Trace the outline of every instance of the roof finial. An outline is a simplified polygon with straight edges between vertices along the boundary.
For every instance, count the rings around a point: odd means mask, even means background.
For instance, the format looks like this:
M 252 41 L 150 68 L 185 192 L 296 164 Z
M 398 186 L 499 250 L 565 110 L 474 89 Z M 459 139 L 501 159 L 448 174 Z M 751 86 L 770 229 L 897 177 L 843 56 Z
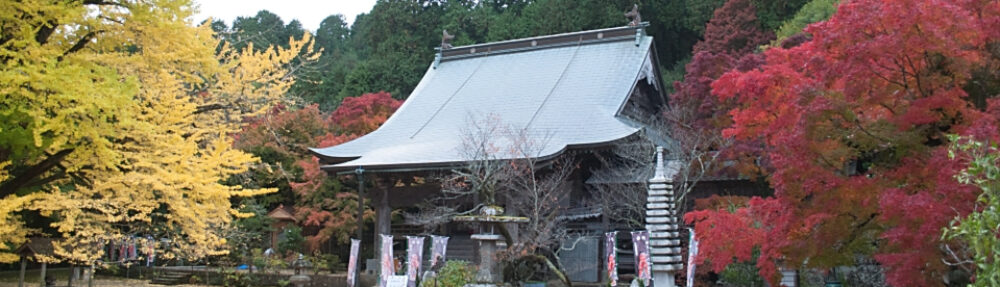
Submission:
M 450 49 L 453 47 L 450 43 L 450 42 L 455 36 L 448 33 L 446 29 L 445 28 L 442 32 L 442 36 L 441 47 L 442 50 L 446 49 Z
M 625 13 L 624 15 L 628 18 L 630 19 L 630 21 L 628 25 L 634 27 L 638 27 L 642 21 L 641 20 L 641 16 L 638 10 L 639 6 L 635 3 L 631 11 Z

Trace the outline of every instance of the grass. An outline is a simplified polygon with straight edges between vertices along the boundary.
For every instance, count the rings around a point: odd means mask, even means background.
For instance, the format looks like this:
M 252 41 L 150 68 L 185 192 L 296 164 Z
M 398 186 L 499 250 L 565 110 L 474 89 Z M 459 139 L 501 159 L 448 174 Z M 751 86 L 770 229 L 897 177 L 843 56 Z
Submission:
M 60 279 L 65 280 L 69 277 L 70 272 L 69 268 L 48 268 L 46 272 L 47 275 L 52 276 L 58 280 Z M 16 283 L 18 280 L 19 270 L 15 270 L 11 271 L 4 271 L 0 272 L 0 282 L 12 282 Z M 36 286 L 39 281 L 40 269 L 28 269 L 25 273 L 25 283 L 30 282 L 35 284 L 28 286 Z

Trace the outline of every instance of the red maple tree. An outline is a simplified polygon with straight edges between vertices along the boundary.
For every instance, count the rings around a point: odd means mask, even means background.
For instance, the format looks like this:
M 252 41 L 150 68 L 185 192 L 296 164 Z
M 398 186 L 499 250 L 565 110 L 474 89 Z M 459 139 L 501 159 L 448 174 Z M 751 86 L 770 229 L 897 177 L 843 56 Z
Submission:
M 371 132 L 376 129 L 391 116 L 393 112 L 401 106 L 402 102 L 391 97 L 390 93 L 386 92 L 379 92 L 377 93 L 368 93 L 358 97 L 351 97 L 345 98 L 339 107 L 334 111 L 330 117 L 330 123 L 336 127 L 336 131 L 340 134 L 351 134 L 360 136 Z
M 702 52 L 710 52 L 714 54 L 730 54 L 736 58 L 754 51 L 761 45 L 765 44 L 774 39 L 774 32 L 761 30 L 757 17 L 757 9 L 753 5 L 751 0 L 729 0 L 714 12 L 712 19 L 706 25 L 703 39 L 694 46 L 693 55 Z
M 711 86 L 721 75 L 734 68 L 745 70 L 751 69 L 763 63 L 761 56 L 753 53 L 758 47 L 773 39 L 773 33 L 761 30 L 757 21 L 756 10 L 750 0 L 730 0 L 715 11 L 714 16 L 707 25 L 703 40 L 696 44 L 692 61 L 685 66 L 685 75 L 683 81 L 673 83 L 675 92 L 670 95 L 670 106 L 663 114 L 667 129 L 679 147 L 672 149 L 672 153 L 688 153 L 695 151 L 721 153 L 719 159 L 736 160 L 752 160 L 748 155 L 755 154 L 756 145 L 746 142 L 734 142 L 721 138 L 721 130 L 731 124 L 731 119 L 728 114 L 729 110 L 737 106 L 733 99 L 721 99 L 711 94 Z M 748 173 L 754 173 L 752 164 L 740 164 L 727 169 L 732 170 L 741 169 Z
M 332 178 L 319 168 L 319 160 L 307 149 L 311 147 L 327 147 L 347 142 L 377 129 L 403 102 L 392 98 L 388 92 L 366 93 L 359 97 L 346 98 L 334 112 L 325 116 L 315 104 L 298 109 L 291 109 L 285 106 L 278 106 L 262 116 L 249 119 L 243 130 L 235 135 L 237 147 L 257 154 L 268 167 L 266 176 L 258 176 L 257 181 L 280 181 L 287 184 L 290 189 L 287 195 L 293 197 L 295 202 L 295 215 L 303 227 L 311 227 L 315 232 L 310 231 L 307 240 L 309 247 L 314 250 L 332 238 L 345 243 L 355 228 L 358 194 L 345 188 L 336 178 Z
M 710 260 L 718 271 L 717 262 L 729 262 L 746 254 L 747 246 L 756 245 L 761 249 L 758 264 L 762 274 L 774 282 L 778 264 L 791 267 L 829 267 L 852 264 L 854 255 L 873 255 L 886 270 L 887 283 L 897 286 L 936 286 L 952 267 L 942 262 L 954 242 L 942 242 L 941 231 L 952 218 L 973 211 L 977 189 L 959 184 L 953 176 L 964 166 L 961 160 L 951 162 L 947 157 L 946 134 L 970 135 L 981 139 L 998 139 L 998 101 L 986 100 L 987 107 L 975 107 L 966 89 L 978 71 L 996 64 L 999 55 L 995 50 L 1000 29 L 1000 1 L 864 0 L 845 2 L 830 20 L 811 25 L 806 29 L 813 39 L 793 48 L 773 48 L 764 53 L 766 63 L 756 69 L 730 71 L 712 84 L 713 92 L 722 101 L 734 100 L 738 106 L 730 111 L 733 125 L 723 131 L 725 136 L 763 144 L 761 158 L 775 192 L 773 197 L 752 199 L 748 206 L 735 211 L 706 210 L 689 213 L 685 219 L 696 224 L 703 247 L 699 260 Z M 763 233 L 766 240 L 723 241 L 730 233 L 716 231 Z
M 304 226 L 310 226 L 319 228 L 316 234 L 307 237 L 308 245 L 313 249 L 333 238 L 345 243 L 355 228 L 357 209 L 357 193 L 343 190 L 343 186 L 320 169 L 318 157 L 306 156 L 295 163 L 304 170 L 300 181 L 290 184 L 298 199 L 295 209 L 296 215 Z M 314 138 L 317 147 L 326 147 L 340 144 L 374 131 L 392 115 L 402 102 L 393 98 L 386 91 L 377 93 L 368 93 L 358 97 L 345 98 L 341 105 L 324 121 L 328 128 L 327 132 Z M 371 216 L 371 212 L 366 210 L 366 216 Z

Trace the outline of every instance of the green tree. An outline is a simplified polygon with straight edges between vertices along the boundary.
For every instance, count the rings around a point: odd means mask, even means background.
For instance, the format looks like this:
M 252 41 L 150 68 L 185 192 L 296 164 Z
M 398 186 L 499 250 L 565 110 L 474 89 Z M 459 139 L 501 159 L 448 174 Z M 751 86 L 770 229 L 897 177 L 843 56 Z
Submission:
M 245 214 L 252 214 L 252 216 L 235 220 L 226 237 L 231 250 L 230 255 L 239 262 L 246 262 L 249 256 L 253 253 L 253 249 L 265 246 L 269 243 L 269 237 L 272 230 L 271 225 L 273 221 L 267 214 L 267 209 L 262 205 L 252 198 L 241 200 L 239 211 Z
M 439 1 L 378 1 L 370 13 L 359 15 L 351 29 L 351 42 L 361 61 L 346 77 L 341 89 L 337 96 L 339 100 L 348 97 L 356 97 L 371 91 L 387 91 L 399 99 L 405 98 L 418 83 L 434 56 L 434 48 L 440 44 L 440 19 L 443 10 Z
M 1000 206 L 1000 149 L 995 142 L 985 142 L 951 135 L 952 142 L 949 154 L 952 159 L 967 160 L 969 166 L 955 175 L 959 182 L 976 186 L 983 192 L 977 198 L 975 211 L 963 217 L 956 217 L 948 227 L 944 229 L 943 238 L 947 240 L 960 240 L 967 245 L 972 254 L 972 264 L 952 262 L 956 265 L 969 267 L 976 269 L 974 286 L 1000 286 L 1000 237 Z
M 290 225 L 282 231 L 282 237 L 278 243 L 277 250 L 279 254 L 287 254 L 291 252 L 302 253 L 305 241 L 305 238 L 302 234 L 302 230 L 299 226 Z
M 804 5 L 794 16 L 793 18 L 786 21 L 779 28 L 776 33 L 777 38 L 770 45 L 776 46 L 786 39 L 792 36 L 803 32 L 803 29 L 809 24 L 827 20 L 836 12 L 839 0 L 812 0 Z
M 272 46 L 288 47 L 289 38 L 298 38 L 306 32 L 302 29 L 301 24 L 298 20 L 294 20 L 285 25 L 284 21 L 277 15 L 266 10 L 261 10 L 255 16 L 249 17 L 237 17 L 232 24 L 231 31 L 223 38 L 235 49 L 242 49 L 252 44 L 255 51 L 262 51 Z
M 757 9 L 757 17 L 760 21 L 761 28 L 771 31 L 777 30 L 786 20 L 793 17 L 809 0 L 753 0 L 753 4 Z

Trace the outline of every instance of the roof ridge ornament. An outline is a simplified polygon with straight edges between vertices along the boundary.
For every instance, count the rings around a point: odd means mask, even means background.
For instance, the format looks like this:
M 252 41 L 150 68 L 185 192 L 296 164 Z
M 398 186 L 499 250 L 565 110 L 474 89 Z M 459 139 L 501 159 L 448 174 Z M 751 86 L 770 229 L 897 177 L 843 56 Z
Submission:
M 443 29 L 442 32 L 441 48 L 442 50 L 449 49 L 453 48 L 452 44 L 449 42 L 456 37 L 455 36 L 448 33 L 446 29 Z
M 632 27 L 639 27 L 642 21 L 641 16 L 639 12 L 639 8 L 638 4 L 634 4 L 632 10 L 625 13 L 624 14 L 630 21 L 628 25 Z
M 640 45 L 645 32 L 643 28 L 648 24 L 642 22 L 638 4 L 634 4 L 631 11 L 625 12 L 623 15 L 630 19 L 628 26 L 631 27 L 636 28 L 635 43 L 636 47 Z
M 435 54 L 435 58 L 432 65 L 435 70 L 439 65 L 443 56 L 443 50 L 453 49 L 453 45 L 449 42 L 456 37 L 448 33 L 446 29 L 442 29 L 442 38 L 441 42 L 440 47 L 435 50 L 439 51 Z

